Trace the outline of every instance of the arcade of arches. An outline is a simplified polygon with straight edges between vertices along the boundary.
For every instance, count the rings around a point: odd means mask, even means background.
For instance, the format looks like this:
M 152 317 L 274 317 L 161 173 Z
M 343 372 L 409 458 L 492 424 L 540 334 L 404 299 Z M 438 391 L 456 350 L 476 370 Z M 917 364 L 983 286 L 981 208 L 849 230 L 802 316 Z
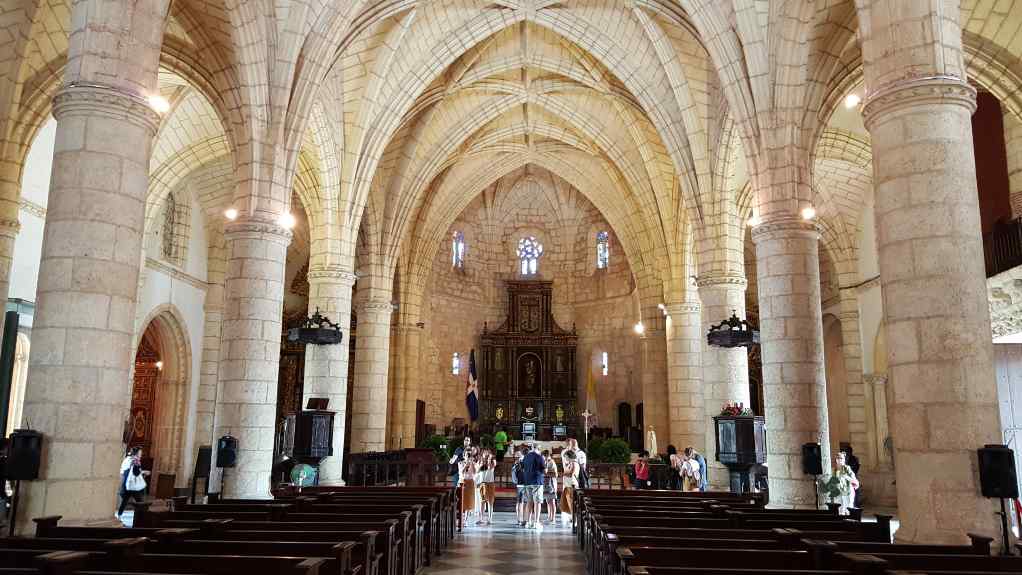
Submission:
M 342 449 L 376 451 L 408 445 L 416 433 L 416 401 L 426 402 L 425 422 L 440 430 L 465 414 L 464 389 L 468 352 L 507 315 L 507 280 L 551 280 L 553 320 L 579 337 L 573 394 L 597 412 L 597 425 L 618 430 L 618 404 L 643 405 L 643 420 L 667 443 L 713 451 L 712 417 L 729 400 L 762 407 L 768 425 L 770 498 L 780 506 L 813 506 L 814 482 L 800 470 L 800 445 L 819 441 L 826 457 L 847 441 L 860 457 L 866 505 L 897 507 L 900 540 L 930 542 L 960 541 L 966 532 L 997 532 L 993 502 L 980 496 L 976 447 L 1012 439 L 1022 365 L 1022 268 L 983 250 L 1010 237 L 1022 208 L 1022 2 L 954 0 L 369 0 L 298 2 L 195 0 L 8 0 L 0 12 L 0 288 L 23 315 L 7 427 L 30 426 L 46 435 L 42 479 L 25 484 L 21 519 L 58 514 L 76 522 L 110 517 L 125 440 L 146 444 L 153 468 L 179 488 L 188 485 L 199 447 L 228 432 L 239 440 L 238 464 L 222 487 L 228 496 L 266 497 L 279 414 L 313 396 L 330 399 L 338 455 L 323 462 L 321 482 L 342 480 Z M 316 309 L 355 334 L 355 343 L 297 350 L 282 346 L 281 332 Z M 707 347 L 704 332 L 733 312 L 758 324 L 763 341 L 752 357 L 744 350 Z

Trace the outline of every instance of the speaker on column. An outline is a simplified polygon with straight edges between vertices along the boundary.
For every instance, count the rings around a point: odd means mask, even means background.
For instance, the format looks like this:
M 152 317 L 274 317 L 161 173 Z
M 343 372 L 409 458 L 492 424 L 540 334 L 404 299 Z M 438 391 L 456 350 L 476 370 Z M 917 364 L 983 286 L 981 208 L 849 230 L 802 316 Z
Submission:
M 1019 497 L 1018 484 L 1013 451 L 1008 446 L 988 444 L 978 450 L 981 490 L 983 497 L 994 498 L 1014 499 Z
M 6 465 L 6 478 L 10 480 L 34 480 L 38 478 L 41 460 L 42 444 L 42 434 L 34 430 L 18 429 L 10 434 L 8 458 Z
M 822 460 L 822 451 L 820 443 L 807 443 L 802 445 L 802 468 L 804 473 L 810 475 L 823 475 Z
M 218 439 L 216 464 L 218 468 L 231 468 L 235 467 L 236 463 L 238 444 L 238 440 L 230 435 L 226 435 Z

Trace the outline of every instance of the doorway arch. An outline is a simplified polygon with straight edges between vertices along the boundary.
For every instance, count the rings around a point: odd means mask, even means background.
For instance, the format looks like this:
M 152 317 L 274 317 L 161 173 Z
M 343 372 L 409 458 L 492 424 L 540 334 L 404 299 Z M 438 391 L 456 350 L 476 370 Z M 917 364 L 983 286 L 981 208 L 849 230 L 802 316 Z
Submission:
M 131 402 L 131 406 L 125 430 L 126 447 L 143 446 L 146 464 L 151 466 L 154 475 L 151 489 L 155 490 L 160 475 L 175 475 L 175 486 L 187 485 L 189 470 L 184 468 L 187 421 L 187 411 L 191 369 L 191 352 L 186 328 L 178 311 L 172 305 L 167 304 L 155 308 L 142 324 L 144 328 L 136 344 Z

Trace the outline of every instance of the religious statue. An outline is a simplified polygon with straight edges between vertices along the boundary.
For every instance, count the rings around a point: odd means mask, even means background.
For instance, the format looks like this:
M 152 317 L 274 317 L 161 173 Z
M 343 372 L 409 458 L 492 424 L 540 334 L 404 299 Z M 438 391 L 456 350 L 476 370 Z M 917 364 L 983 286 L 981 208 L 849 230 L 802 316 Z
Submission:
M 525 360 L 524 371 L 524 379 L 521 386 L 521 394 L 529 396 L 534 395 L 538 395 L 537 375 L 537 371 L 534 359 L 530 359 Z
M 563 408 L 559 403 L 555 410 L 555 417 L 557 422 L 560 423 L 563 421 L 565 413 Z
M 658 454 L 657 447 L 657 439 L 653 424 L 649 425 L 648 438 L 648 450 L 653 458 Z

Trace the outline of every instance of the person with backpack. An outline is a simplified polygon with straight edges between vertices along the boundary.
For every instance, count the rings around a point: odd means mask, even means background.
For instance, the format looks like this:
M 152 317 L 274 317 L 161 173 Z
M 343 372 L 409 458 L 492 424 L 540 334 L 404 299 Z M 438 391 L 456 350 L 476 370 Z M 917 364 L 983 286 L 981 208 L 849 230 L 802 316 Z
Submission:
M 584 489 L 589 487 L 589 475 L 587 467 L 587 455 L 578 445 L 577 439 L 570 438 L 566 441 L 567 449 L 573 451 L 578 469 L 577 487 Z
M 119 493 L 121 497 L 121 503 L 115 516 L 120 520 L 129 501 L 134 500 L 140 503 L 144 501 L 144 492 L 147 486 L 145 476 L 150 472 L 141 469 L 142 447 L 137 446 L 130 448 L 120 466 L 121 479 Z
M 698 490 L 705 492 L 708 488 L 708 470 L 706 461 L 703 455 L 702 455 L 692 447 L 690 446 L 685 448 L 684 453 L 687 458 L 694 459 L 697 465 L 697 470 L 699 475 L 698 484 Z
M 525 518 L 525 475 L 522 466 L 523 452 L 515 448 L 514 453 L 515 462 L 512 467 L 511 473 L 512 479 L 516 487 L 517 496 L 516 503 L 516 512 L 519 525 L 523 527 L 526 525 Z

